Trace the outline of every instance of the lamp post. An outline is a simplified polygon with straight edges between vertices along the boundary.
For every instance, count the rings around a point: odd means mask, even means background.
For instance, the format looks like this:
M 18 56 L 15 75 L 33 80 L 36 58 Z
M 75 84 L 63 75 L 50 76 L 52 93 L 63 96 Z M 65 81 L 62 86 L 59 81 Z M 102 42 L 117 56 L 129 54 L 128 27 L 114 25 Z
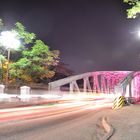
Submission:
M 2 55 L 0 55 L 0 61 L 1 73 L 1 81 L 3 84 L 3 63 L 5 59 L 6 58 Z
M 7 64 L 6 79 L 5 84 L 6 82 L 6 87 L 8 84 L 9 70 L 10 53 L 11 49 L 12 49 L 16 48 L 20 46 L 20 40 L 18 38 L 18 33 L 14 31 L 3 31 L 2 33 L 1 31 L 0 38 L 0 42 L 5 48 L 6 46 L 6 48 L 8 52 L 7 60 L 8 60 Z

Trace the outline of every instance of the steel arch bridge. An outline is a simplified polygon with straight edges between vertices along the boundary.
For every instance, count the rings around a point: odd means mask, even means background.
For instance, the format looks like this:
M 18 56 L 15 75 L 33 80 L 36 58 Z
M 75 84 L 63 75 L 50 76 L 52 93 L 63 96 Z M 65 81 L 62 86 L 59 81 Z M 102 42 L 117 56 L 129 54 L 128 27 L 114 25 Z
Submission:
M 90 72 L 78 75 L 72 76 L 59 80 L 52 82 L 49 83 L 49 90 L 63 90 L 63 88 L 66 84 L 67 86 L 69 91 L 72 92 L 85 92 L 102 93 L 109 94 L 113 93 L 114 94 L 119 94 L 128 97 L 135 97 L 137 101 L 138 100 L 140 99 L 140 71 L 135 71 L 137 72 L 131 71 L 98 71 L 94 72 Z

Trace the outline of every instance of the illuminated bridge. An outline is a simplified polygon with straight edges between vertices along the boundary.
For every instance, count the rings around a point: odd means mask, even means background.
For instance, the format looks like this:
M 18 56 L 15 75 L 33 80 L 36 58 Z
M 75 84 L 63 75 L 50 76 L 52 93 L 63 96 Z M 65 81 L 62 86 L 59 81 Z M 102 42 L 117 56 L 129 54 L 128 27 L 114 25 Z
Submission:
M 112 94 L 110 93 L 122 95 L 126 97 L 133 97 L 137 100 L 139 100 L 140 98 L 140 71 L 135 71 L 137 72 L 131 71 L 97 71 L 95 72 L 91 72 L 78 75 L 72 76 L 59 80 L 52 82 L 49 83 L 49 90 L 51 91 L 58 90 L 56 91 L 65 89 L 65 86 L 71 93 L 78 92 L 88 92 L 99 93 Z

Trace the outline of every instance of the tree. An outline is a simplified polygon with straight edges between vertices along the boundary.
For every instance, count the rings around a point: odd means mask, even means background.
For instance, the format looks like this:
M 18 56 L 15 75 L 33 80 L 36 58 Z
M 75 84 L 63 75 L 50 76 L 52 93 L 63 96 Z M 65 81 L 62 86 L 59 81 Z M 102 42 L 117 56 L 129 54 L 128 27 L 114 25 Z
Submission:
M 31 45 L 33 42 L 35 38 L 36 40 L 36 35 L 33 33 L 29 33 L 31 32 L 26 31 L 26 29 L 21 23 L 17 22 L 10 31 L 12 32 L 16 32 L 17 36 L 18 39 L 22 42 L 19 48 L 15 51 L 14 49 L 12 50 L 11 51 L 11 56 L 13 56 L 9 59 L 14 60 L 18 60 L 21 56 L 21 54 L 24 49 L 28 49 L 29 45 Z M 5 47 L 1 42 L 0 40 L 0 53 L 6 56 L 7 56 L 7 51 Z M 2 20 L 1 18 L 0 20 L 0 32 L 7 30 L 5 25 Z M 15 54 L 16 51 L 16 55 L 12 55 Z M 28 48 L 27 46 L 28 44 Z
M 72 69 L 69 69 L 67 64 L 60 62 L 59 62 L 57 66 L 55 68 L 55 75 L 52 79 L 51 77 L 51 81 L 53 81 L 68 77 L 68 76 L 72 76 L 74 73 L 74 71 L 70 70 Z
M 137 16 L 140 12 L 140 0 L 123 0 L 124 3 L 128 3 L 131 7 L 132 8 L 127 9 L 127 18 L 136 18 Z
M 12 31 L 16 31 L 18 33 L 18 37 L 22 43 L 21 44 L 20 46 L 16 51 L 16 55 L 12 55 L 10 56 L 15 56 L 10 59 L 14 60 L 18 60 L 21 56 L 22 58 L 22 51 L 28 49 L 34 44 L 36 37 L 37 36 L 33 33 L 31 33 L 25 30 L 27 29 L 19 22 L 17 22 L 13 28 Z M 15 52 L 15 51 L 11 52 L 14 54 Z
M 17 22 L 13 28 L 11 30 L 12 32 L 16 32 L 17 34 L 18 40 L 19 38 L 22 43 L 22 45 L 17 49 L 19 50 L 13 51 L 11 49 L 11 53 L 16 55 L 10 55 L 15 57 L 11 57 L 10 66 L 9 73 L 10 71 L 10 79 L 11 77 L 13 81 L 19 80 L 22 82 L 41 82 L 45 79 L 47 78 L 51 78 L 55 73 L 54 68 L 57 64 L 59 61 L 59 51 L 57 50 L 50 51 L 49 47 L 42 41 L 38 39 L 36 39 L 36 35 L 33 33 L 28 32 L 24 26 L 19 22 Z M 4 47 L 1 44 L 0 46 L 0 50 L 1 54 L 6 55 L 5 52 L 6 51 Z M 4 25 L 2 21 L 0 19 L 0 27 L 3 27 Z
M 46 78 L 50 78 L 53 77 L 55 73 L 54 70 L 53 66 L 56 66 L 58 62 L 59 56 L 59 51 L 50 51 L 48 46 L 42 41 L 37 39 L 34 45 L 31 49 L 32 50 L 25 50 L 22 52 L 22 56 L 24 56 L 16 62 L 11 65 L 10 71 L 11 75 L 13 78 L 17 78 L 21 80 L 23 82 L 44 82 L 42 81 Z
M 2 31 L 4 27 L 4 24 L 2 19 L 0 19 L 0 31 Z
M 25 30 L 27 29 L 19 22 L 18 21 L 15 25 L 14 29 L 13 30 L 17 31 L 19 35 L 19 38 L 22 39 L 23 44 L 22 42 L 23 46 L 24 45 L 28 44 L 33 43 L 34 39 L 36 39 L 36 35 L 33 33 L 31 33 Z

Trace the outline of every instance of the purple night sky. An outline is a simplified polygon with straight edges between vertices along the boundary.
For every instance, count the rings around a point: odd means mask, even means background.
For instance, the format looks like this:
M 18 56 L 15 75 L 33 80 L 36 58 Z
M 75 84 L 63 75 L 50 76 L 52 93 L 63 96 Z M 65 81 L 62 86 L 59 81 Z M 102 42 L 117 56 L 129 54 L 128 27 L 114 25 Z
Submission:
M 41 39 L 49 45 L 51 49 L 56 49 L 60 50 L 61 54 L 61 61 L 69 65 L 69 68 L 73 70 L 77 73 L 84 73 L 84 72 L 100 70 L 102 71 L 113 70 L 140 70 L 140 38 L 137 37 L 137 31 L 140 26 L 140 16 L 136 19 L 127 19 L 125 9 L 126 11 L 127 6 L 121 2 L 123 0 L 48 0 L 20 1 L 22 0 L 14 1 L 15 0 L 8 1 L 4 0 L 4 1 L 0 3 L 0 16 L 5 22 L 7 26 L 11 26 L 17 21 L 21 22 L 25 26 L 28 31 L 33 32 Z

